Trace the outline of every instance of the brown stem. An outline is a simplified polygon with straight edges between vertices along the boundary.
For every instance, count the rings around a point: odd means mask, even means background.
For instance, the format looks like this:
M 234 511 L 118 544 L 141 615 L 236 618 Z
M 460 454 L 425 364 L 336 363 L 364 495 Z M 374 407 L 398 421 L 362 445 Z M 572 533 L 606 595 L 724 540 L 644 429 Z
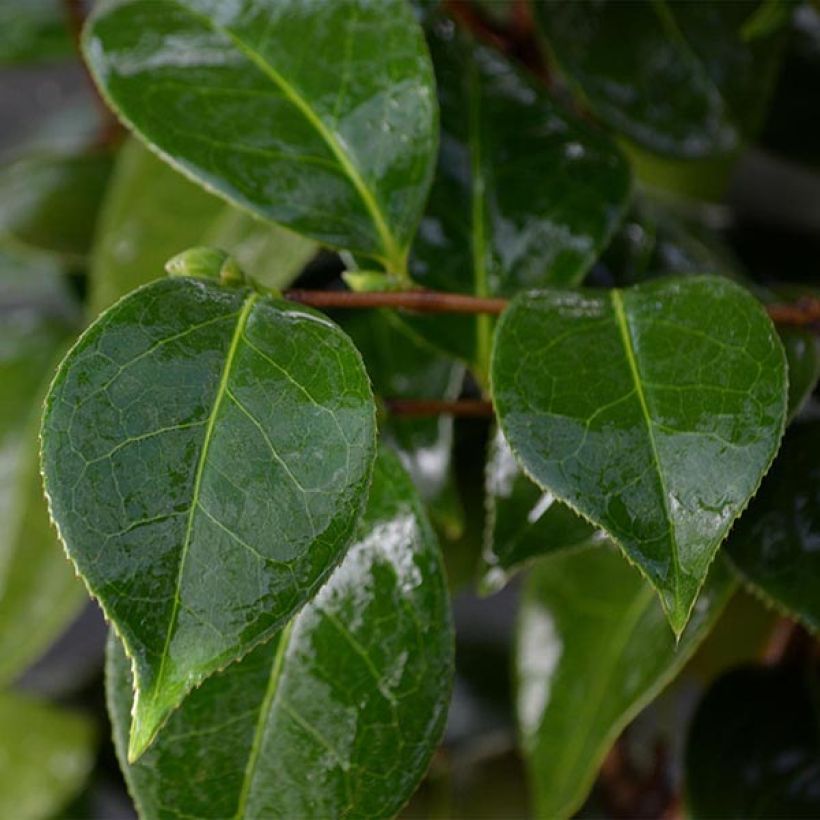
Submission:
M 486 418 L 494 416 L 494 411 L 491 402 L 480 400 L 458 400 L 454 401 L 427 399 L 385 399 L 384 404 L 385 408 L 393 415 L 416 418 L 444 415 L 451 415 L 459 417 Z
M 86 18 L 84 0 L 63 0 L 67 24 L 73 39 L 77 53 L 101 115 L 101 125 L 97 141 L 100 147 L 113 147 L 122 139 L 125 133 L 123 128 L 106 104 L 99 92 L 93 77 L 82 55 L 82 33 Z
M 284 294 L 287 299 L 321 309 L 395 308 L 428 313 L 457 313 L 470 314 L 487 313 L 497 315 L 503 311 L 507 303 L 505 299 L 476 297 L 460 294 L 439 292 L 430 290 L 419 290 L 378 292 L 326 291 L 312 290 L 289 290 Z
M 507 307 L 507 300 L 500 298 L 475 297 L 469 295 L 426 290 L 371 292 L 302 290 L 290 290 L 285 293 L 285 297 L 293 301 L 323 309 L 335 309 L 395 308 L 425 313 L 499 314 Z M 820 298 L 805 296 L 790 304 L 770 304 L 765 307 L 773 321 L 780 326 L 802 327 L 820 332 Z

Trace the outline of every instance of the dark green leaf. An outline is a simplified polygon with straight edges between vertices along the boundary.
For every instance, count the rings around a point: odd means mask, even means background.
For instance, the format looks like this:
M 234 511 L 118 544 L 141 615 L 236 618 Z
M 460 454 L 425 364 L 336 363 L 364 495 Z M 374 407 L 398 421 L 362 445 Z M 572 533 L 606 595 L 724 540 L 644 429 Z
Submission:
M 779 327 L 778 331 L 784 347 L 788 365 L 789 387 L 789 419 L 795 417 L 803 407 L 817 385 L 820 378 L 820 343 L 815 333 L 797 328 Z
M 70 56 L 74 50 L 63 5 L 59 0 L 4 0 L 0 6 L 0 65 L 32 62 Z
M 729 556 L 744 578 L 763 596 L 799 619 L 814 631 L 820 631 L 820 461 L 820 420 L 815 419 L 794 424 L 788 431 L 777 459 L 750 507 L 733 530 L 727 544 Z
M 80 715 L 58 709 L 17 694 L 2 691 L 0 698 L 0 816 L 17 820 L 42 820 L 53 817 L 82 786 L 93 767 L 95 731 L 91 721 Z
M 328 244 L 353 250 L 376 259 L 398 275 L 405 272 L 407 251 L 424 205 L 435 161 L 436 115 L 433 72 L 420 29 L 404 0 L 336 0 L 332 3 L 306 3 L 301 0 L 254 0 L 237 5 L 204 0 L 127 0 L 102 6 L 86 31 L 85 57 L 107 97 L 126 122 L 175 165 L 218 194 L 261 215 Z
M 553 284 L 566 286 L 580 283 L 622 217 L 632 189 L 628 165 L 608 138 L 571 117 L 554 103 L 546 93 L 497 53 L 470 43 L 455 34 L 450 23 L 441 21 L 430 27 L 430 42 L 437 74 L 442 120 L 442 132 L 438 171 L 410 264 L 413 278 L 424 286 L 479 295 L 513 296 L 521 289 Z M 492 324 L 489 318 L 458 318 L 415 320 L 412 325 L 445 349 L 486 370 L 491 344 Z
M 651 586 L 610 547 L 599 547 L 545 558 L 529 578 L 523 599 L 517 640 L 518 714 L 524 751 L 527 758 L 538 816 L 548 818 L 569 816 L 582 804 L 607 750 L 626 724 L 670 682 L 706 635 L 734 589 L 730 576 L 721 563 L 716 564 L 688 627 L 677 644 Z
M 658 154 L 688 158 L 700 158 L 731 154 L 758 128 L 776 75 L 783 38 L 783 27 L 764 36 L 746 36 L 744 30 L 760 7 L 758 0 L 739 0 L 727 3 L 677 3 L 666 0 L 639 0 L 627 3 L 610 0 L 555 0 L 535 5 L 536 14 L 551 51 L 585 102 L 603 121 L 636 143 Z
M 111 170 L 112 158 L 106 151 L 76 156 L 43 156 L 20 160 L 0 170 L 0 231 L 31 247 L 57 253 L 72 260 L 84 257 L 90 248 L 98 212 Z
M 90 286 L 90 305 L 95 315 L 135 288 L 163 276 L 165 261 L 186 248 L 195 245 L 211 245 L 227 250 L 254 279 L 267 287 L 284 289 L 316 251 L 316 243 L 277 226 L 264 223 L 229 205 L 188 180 L 170 166 L 153 155 L 134 139 L 121 150 L 105 203 L 93 250 Z
M 484 548 L 485 574 L 484 583 L 488 591 L 494 591 L 505 584 L 509 573 L 532 559 L 564 550 L 592 546 L 605 537 L 585 520 L 556 500 L 551 493 L 542 491 L 521 469 L 499 429 L 493 438 L 489 448 L 486 470 L 487 517 Z
M 689 732 L 686 754 L 686 800 L 691 817 L 698 818 L 817 818 L 820 814 L 820 717 L 817 706 L 816 691 L 800 671 L 789 667 L 763 668 L 750 666 L 731 671 L 715 684 L 698 707 Z
M 239 288 L 226 289 L 206 281 L 178 278 L 149 284 L 116 304 L 86 332 L 61 365 L 48 398 L 43 427 L 43 471 L 52 514 L 72 559 L 123 639 L 134 664 L 137 694 L 130 750 L 133 758 L 144 750 L 166 718 L 192 687 L 275 633 L 315 593 L 344 554 L 363 502 L 375 450 L 375 408 L 361 359 L 349 339 L 319 314 Z
M 362 355 L 375 392 L 383 399 L 456 399 L 464 378 L 464 367 L 410 336 L 394 315 L 386 311 L 345 312 L 338 317 L 341 326 L 351 337 Z M 382 436 L 399 454 L 422 498 L 428 506 L 434 523 L 451 537 L 458 537 L 463 527 L 463 515 L 456 492 L 452 466 L 453 418 L 445 415 L 431 418 L 410 418 L 391 415 L 389 409 L 381 427 Z
M 607 532 L 656 587 L 675 633 L 682 631 L 717 548 L 759 484 L 777 451 L 786 417 L 787 383 L 783 350 L 773 326 L 759 302 L 740 286 L 718 277 L 665 278 L 621 291 L 550 291 L 526 293 L 512 302 L 499 323 L 492 365 L 494 400 L 502 430 L 521 464 L 543 489 L 551 492 Z
M 398 811 L 422 778 L 443 728 L 451 685 L 453 650 L 448 597 L 438 548 L 410 481 L 393 456 L 384 453 L 377 462 L 369 502 L 347 556 L 317 597 L 275 638 L 209 680 L 189 696 L 142 759 L 132 766 L 125 759 L 132 698 L 127 661 L 117 640 L 110 640 L 107 670 L 108 697 L 118 752 L 133 795 L 143 817 L 390 817 Z

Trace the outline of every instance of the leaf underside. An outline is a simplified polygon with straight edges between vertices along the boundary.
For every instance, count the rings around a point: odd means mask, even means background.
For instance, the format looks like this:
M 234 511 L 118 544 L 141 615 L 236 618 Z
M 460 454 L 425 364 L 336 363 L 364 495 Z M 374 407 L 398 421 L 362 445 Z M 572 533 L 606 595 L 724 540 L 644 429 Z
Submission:
M 275 633 L 317 590 L 344 554 L 366 491 L 375 450 L 375 409 L 367 377 L 356 349 L 333 323 L 313 312 L 239 288 L 229 290 L 208 282 L 182 278 L 163 280 L 139 289 L 106 312 L 81 338 L 60 367 L 47 402 L 43 426 L 43 472 L 52 515 L 71 558 L 123 640 L 134 664 L 137 692 L 130 753 L 135 758 L 145 749 L 167 716 L 193 686 Z
M 130 766 L 125 759 L 132 697 L 127 659 L 113 634 L 108 647 L 107 690 L 117 749 L 131 790 L 143 816 L 244 817 L 288 817 L 393 816 L 420 781 L 443 728 L 449 698 L 453 660 L 452 632 L 445 581 L 438 548 L 409 478 L 392 455 L 384 452 L 377 460 L 370 497 L 349 553 L 322 590 L 278 636 L 210 679 L 188 697 L 140 761 Z
M 786 418 L 787 382 L 783 350 L 773 326 L 759 303 L 745 290 L 727 280 L 714 277 L 667 278 L 622 291 L 551 291 L 527 293 L 514 300 L 499 324 L 492 362 L 493 393 L 500 424 L 513 451 L 533 479 L 608 533 L 656 587 L 675 633 L 681 633 L 717 548 L 759 484 L 777 451 Z

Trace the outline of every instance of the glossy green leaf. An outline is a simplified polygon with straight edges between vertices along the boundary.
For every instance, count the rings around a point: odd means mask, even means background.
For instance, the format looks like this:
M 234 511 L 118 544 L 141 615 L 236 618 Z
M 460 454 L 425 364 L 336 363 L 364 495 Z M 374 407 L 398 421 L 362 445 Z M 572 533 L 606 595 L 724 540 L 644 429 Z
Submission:
M 71 259 L 84 258 L 90 247 L 97 216 L 112 166 L 112 158 L 109 152 L 101 152 L 72 156 L 36 156 L 20 160 L 0 170 L 0 234 L 6 234 L 31 247 L 56 253 Z
M 204 280 L 174 278 L 147 285 L 114 305 L 86 332 L 61 365 L 48 398 L 43 425 L 43 471 L 52 514 L 71 558 L 125 643 L 134 665 L 137 691 L 130 755 L 135 758 L 146 748 L 166 718 L 190 689 L 276 632 L 318 589 L 344 554 L 364 499 L 375 450 L 375 411 L 367 376 L 353 344 L 327 319 L 314 312 L 240 288 L 224 288 Z
M 126 123 L 182 170 L 218 194 L 258 214 L 328 244 L 356 251 L 400 274 L 427 195 L 435 158 L 437 116 L 432 68 L 421 30 L 405 0 L 336 0 L 332 3 L 306 3 L 301 0 L 254 0 L 239 5 L 207 0 L 130 0 L 102 5 L 86 30 L 85 55 L 99 85 Z
M 778 331 L 787 357 L 789 381 L 789 419 L 794 418 L 805 405 L 820 380 L 820 341 L 813 332 L 797 328 L 779 327 Z
M 567 817 L 580 807 L 610 746 L 629 721 L 670 682 L 705 637 L 732 592 L 733 581 L 721 562 L 715 565 L 689 624 L 677 644 L 651 586 L 609 546 L 551 556 L 543 560 L 529 577 L 522 602 L 517 641 L 517 708 L 522 744 L 529 768 L 537 815 L 544 818 Z
M 817 457 L 820 452 L 820 420 L 812 419 L 792 425 L 787 433 L 778 457 L 749 509 L 739 521 L 727 542 L 727 550 L 732 562 L 756 592 L 797 618 L 813 631 L 820 631 L 820 464 Z
M 46 820 L 53 817 L 80 789 L 93 767 L 95 732 L 92 722 L 84 716 L 56 708 L 21 695 L 3 691 L 0 695 L 0 816 L 17 820 Z
M 530 292 L 513 301 L 499 323 L 492 363 L 493 396 L 500 425 L 514 453 L 539 486 L 570 505 L 610 536 L 656 587 L 675 633 L 682 631 L 717 548 L 759 484 L 777 451 L 786 418 L 787 382 L 783 350 L 773 326 L 759 302 L 740 286 L 718 277 L 665 278 L 624 290 Z
M 394 315 L 387 311 L 341 311 L 338 318 L 341 326 L 350 336 L 362 355 L 375 392 L 381 399 L 457 399 L 465 375 L 463 366 L 439 353 L 411 336 Z M 457 495 L 453 471 L 453 418 L 446 415 L 427 418 L 415 418 L 392 415 L 388 409 L 381 425 L 382 439 L 397 452 L 429 510 L 434 523 L 451 538 L 457 537 L 463 528 L 463 515 Z
M 410 481 L 393 456 L 384 452 L 377 461 L 368 504 L 348 554 L 317 597 L 276 637 L 204 683 L 171 718 L 154 745 L 135 766 L 125 760 L 132 697 L 126 658 L 115 638 L 109 644 L 107 671 L 108 698 L 118 753 L 132 793 L 143 817 L 390 817 L 400 809 L 422 777 L 443 729 L 451 686 L 453 648 L 448 599 L 439 550 Z
M 36 437 L 43 397 L 60 349 L 73 329 L 76 311 L 63 287 L 59 271 L 46 260 L 34 260 L 0 251 L 0 412 L 0 543 L 0 686 L 14 679 L 46 648 L 77 611 L 86 596 L 64 555 L 49 521 L 38 469 Z
M 586 104 L 608 125 L 654 153 L 685 158 L 701 158 L 734 153 L 760 125 L 777 71 L 784 31 L 782 26 L 761 36 L 747 37 L 743 31 L 760 7 L 758 0 L 738 0 L 726 3 L 677 3 L 666 0 L 640 0 L 628 3 L 612 0 L 553 0 L 533 6 L 551 53 Z
M 487 516 L 484 547 L 485 574 L 483 583 L 487 591 L 495 591 L 505 584 L 511 572 L 536 558 L 565 550 L 591 546 L 606 538 L 603 534 L 548 492 L 542 491 L 522 470 L 500 430 L 496 430 L 489 447 L 485 476 Z
M 429 39 L 437 75 L 442 122 L 441 144 L 437 175 L 410 262 L 413 279 L 426 287 L 478 295 L 513 296 L 521 289 L 547 285 L 571 285 L 580 283 L 621 219 L 632 189 L 627 163 L 608 138 L 570 116 L 530 79 L 496 52 L 471 43 L 454 33 L 451 23 L 441 20 L 429 27 Z M 412 321 L 414 327 L 446 350 L 486 370 L 491 344 L 492 324 L 489 317 L 430 317 Z
M 60 0 L 4 0 L 0 6 L 0 65 L 34 62 L 70 56 L 75 50 L 67 24 L 66 13 Z
M 800 670 L 788 666 L 771 668 L 748 666 L 731 671 L 715 683 L 699 706 L 693 719 L 687 740 L 685 798 L 690 817 L 699 818 L 816 818 L 820 813 L 820 716 L 817 698 L 817 680 L 810 681 Z
M 105 203 L 93 249 L 89 299 L 91 311 L 95 315 L 135 288 L 164 276 L 164 262 L 189 246 L 210 245 L 227 250 L 255 280 L 267 287 L 282 289 L 287 286 L 317 250 L 314 242 L 277 226 L 264 223 L 224 202 L 193 183 L 133 139 L 121 150 Z

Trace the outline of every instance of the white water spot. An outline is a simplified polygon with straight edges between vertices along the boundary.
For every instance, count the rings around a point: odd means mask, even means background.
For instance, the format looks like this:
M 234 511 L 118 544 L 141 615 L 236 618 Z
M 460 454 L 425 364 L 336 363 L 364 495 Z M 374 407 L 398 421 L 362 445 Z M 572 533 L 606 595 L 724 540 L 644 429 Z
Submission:
M 529 523 L 534 523 L 540 519 L 555 502 L 555 498 L 553 494 L 545 491 L 533 508 L 527 513 L 527 519 Z
M 519 650 L 520 666 L 520 683 L 518 697 L 518 713 L 521 726 L 525 735 L 530 735 L 537 731 L 549 701 L 553 677 L 562 653 L 563 645 L 555 627 L 554 619 L 546 609 L 537 605 L 530 605 L 523 610 Z

